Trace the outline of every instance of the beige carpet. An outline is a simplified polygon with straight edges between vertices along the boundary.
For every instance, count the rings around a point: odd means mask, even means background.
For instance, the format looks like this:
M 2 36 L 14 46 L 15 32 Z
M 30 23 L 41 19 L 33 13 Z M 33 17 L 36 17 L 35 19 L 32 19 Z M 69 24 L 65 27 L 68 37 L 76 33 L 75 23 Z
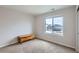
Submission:
M 52 43 L 47 42 L 42 40 L 36 39 L 34 40 L 30 40 L 32 41 L 25 42 L 21 44 L 17 44 L 8 46 L 3 48 L 0 48 L 0 53 L 74 53 L 76 52 L 72 49 L 62 46 Z

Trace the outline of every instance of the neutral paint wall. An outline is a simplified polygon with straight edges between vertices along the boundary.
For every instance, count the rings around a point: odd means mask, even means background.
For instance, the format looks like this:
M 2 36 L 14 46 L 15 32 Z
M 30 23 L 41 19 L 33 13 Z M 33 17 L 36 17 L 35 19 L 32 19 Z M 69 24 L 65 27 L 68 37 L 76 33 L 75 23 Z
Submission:
M 79 10 L 77 13 L 78 6 L 76 6 L 76 51 L 79 52 Z
M 76 29 L 75 24 L 75 6 L 74 6 L 67 8 L 55 11 L 51 13 L 44 14 L 42 15 L 36 16 L 36 26 L 35 24 L 36 28 L 36 31 L 35 29 L 36 35 L 36 36 L 42 39 L 46 40 L 57 43 L 63 45 L 73 48 L 75 48 L 75 42 L 76 34 L 75 27 Z M 51 17 L 52 16 L 63 16 L 64 18 L 64 36 L 63 37 L 58 35 L 52 34 L 46 34 L 44 30 L 45 29 L 44 26 L 44 18 L 47 17 Z
M 4 46 L 15 43 L 16 41 L 17 43 L 17 36 L 25 34 L 28 34 L 33 33 L 33 27 L 34 17 L 31 15 L 21 13 L 17 11 L 5 8 L 0 7 L 0 47 Z

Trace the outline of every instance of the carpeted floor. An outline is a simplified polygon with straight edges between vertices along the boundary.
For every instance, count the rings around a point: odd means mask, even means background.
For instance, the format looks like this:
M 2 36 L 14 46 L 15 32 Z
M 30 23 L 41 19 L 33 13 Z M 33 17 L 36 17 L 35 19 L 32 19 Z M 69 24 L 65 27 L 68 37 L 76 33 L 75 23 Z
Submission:
M 29 41 L 28 41 L 21 44 L 16 44 L 12 45 L 2 48 L 0 48 L 0 53 L 74 53 L 76 52 L 72 49 L 62 46 L 52 43 L 45 41 L 37 39 Z

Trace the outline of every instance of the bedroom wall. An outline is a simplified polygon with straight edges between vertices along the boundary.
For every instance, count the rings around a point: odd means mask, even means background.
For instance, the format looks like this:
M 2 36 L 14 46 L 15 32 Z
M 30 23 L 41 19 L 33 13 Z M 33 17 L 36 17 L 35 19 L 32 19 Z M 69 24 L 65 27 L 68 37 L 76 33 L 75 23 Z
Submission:
M 51 13 L 44 14 L 42 15 L 36 16 L 36 21 L 35 19 L 36 23 L 36 30 L 35 31 L 38 38 L 39 38 L 53 42 L 63 45 L 73 48 L 75 48 L 75 43 L 76 45 L 75 41 L 76 35 L 75 27 L 76 29 L 75 22 L 75 6 L 74 6 L 67 8 L 55 11 Z M 63 16 L 64 18 L 64 36 L 61 36 L 53 34 L 49 34 L 45 33 L 44 28 L 45 30 L 44 23 L 44 18 L 47 17 L 51 17 L 52 16 Z
M 21 13 L 17 11 L 5 8 L 1 7 L 0 8 L 0 47 L 6 46 L 7 45 L 12 44 L 16 42 L 17 42 L 17 36 L 25 34 L 28 34 L 33 33 L 33 32 L 34 28 L 33 30 L 34 26 L 33 24 L 34 20 L 34 17 L 32 15 Z

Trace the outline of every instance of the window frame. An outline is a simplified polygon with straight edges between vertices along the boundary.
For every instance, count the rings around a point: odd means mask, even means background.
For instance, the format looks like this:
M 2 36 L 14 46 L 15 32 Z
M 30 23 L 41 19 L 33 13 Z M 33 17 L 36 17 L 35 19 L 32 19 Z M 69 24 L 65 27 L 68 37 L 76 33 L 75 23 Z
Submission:
M 55 18 L 59 17 L 63 17 L 63 34 L 59 36 L 64 36 L 64 17 L 62 16 L 54 16 L 52 17 L 45 17 L 44 20 L 44 33 L 47 34 L 51 34 L 60 35 L 58 34 L 53 31 L 51 32 L 53 33 L 47 33 L 46 30 L 46 19 L 48 18 L 52 18 L 52 20 Z

